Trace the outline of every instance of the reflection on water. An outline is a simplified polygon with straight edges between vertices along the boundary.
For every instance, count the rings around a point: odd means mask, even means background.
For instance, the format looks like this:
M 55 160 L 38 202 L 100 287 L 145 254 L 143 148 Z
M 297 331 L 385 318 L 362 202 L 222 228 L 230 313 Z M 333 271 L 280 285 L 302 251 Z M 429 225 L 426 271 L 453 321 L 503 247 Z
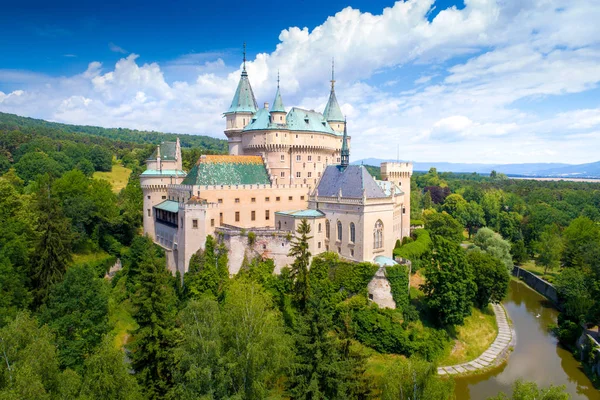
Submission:
M 488 373 L 476 376 L 456 379 L 456 398 L 461 400 L 466 399 L 479 400 L 496 395 L 501 391 L 509 393 L 513 382 L 518 379 L 538 382 L 540 386 L 565 385 L 573 399 L 587 399 L 600 400 L 600 392 L 596 390 L 582 371 L 579 363 L 570 352 L 558 345 L 556 338 L 549 332 L 549 326 L 556 323 L 558 313 L 545 298 L 522 283 L 511 281 L 509 295 L 504 303 L 516 333 L 516 345 L 507 362 Z

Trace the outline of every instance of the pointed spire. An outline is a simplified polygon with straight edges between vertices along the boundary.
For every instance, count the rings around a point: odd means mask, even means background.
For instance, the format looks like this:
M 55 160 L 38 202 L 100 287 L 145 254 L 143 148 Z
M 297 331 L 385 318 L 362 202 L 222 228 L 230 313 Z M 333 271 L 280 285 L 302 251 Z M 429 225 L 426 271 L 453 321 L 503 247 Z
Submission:
M 258 107 L 248 76 L 246 69 L 246 44 L 244 41 L 243 52 L 243 68 L 238 86 L 230 107 L 226 113 L 245 112 L 254 113 L 258 111 Z
M 286 113 L 285 109 L 280 93 L 279 83 L 280 81 L 279 77 L 279 73 L 278 71 L 277 85 L 277 89 L 274 101 L 273 100 L 273 105 L 270 111 L 272 113 L 277 112 L 281 112 Z
M 334 74 L 334 61 L 332 58 L 332 70 L 331 89 L 329 99 L 324 111 L 323 114 L 325 118 L 328 122 L 343 122 L 344 118 L 337 100 L 334 87 L 335 83 Z
M 346 119 L 344 119 L 344 130 L 342 142 L 341 155 L 341 167 L 346 168 L 349 164 L 349 149 L 347 141 L 347 126 Z

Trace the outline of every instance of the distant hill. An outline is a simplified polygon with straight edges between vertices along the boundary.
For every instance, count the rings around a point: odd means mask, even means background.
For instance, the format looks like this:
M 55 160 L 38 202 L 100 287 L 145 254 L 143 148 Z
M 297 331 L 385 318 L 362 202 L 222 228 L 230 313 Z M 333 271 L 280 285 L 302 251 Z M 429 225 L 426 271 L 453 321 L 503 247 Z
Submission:
M 433 167 L 440 172 L 470 173 L 489 174 L 492 170 L 512 176 L 551 177 L 592 178 L 600 178 L 600 161 L 598 162 L 576 165 L 561 163 L 531 163 L 507 164 L 456 163 L 444 162 L 413 162 L 413 169 L 416 171 L 427 171 Z M 353 162 L 353 164 L 361 164 L 379 166 L 381 162 L 393 162 L 398 160 L 386 159 L 369 158 Z
M 145 144 L 158 144 L 163 141 L 175 141 L 178 136 L 183 147 L 196 147 L 217 152 L 222 153 L 227 151 L 227 141 L 225 140 L 203 135 L 194 135 L 167 133 L 152 131 L 143 131 L 124 128 L 106 128 L 94 126 L 65 124 L 52 122 L 0 112 L 0 132 L 18 129 L 24 131 L 31 130 L 52 130 L 75 134 L 82 133 L 130 143 Z

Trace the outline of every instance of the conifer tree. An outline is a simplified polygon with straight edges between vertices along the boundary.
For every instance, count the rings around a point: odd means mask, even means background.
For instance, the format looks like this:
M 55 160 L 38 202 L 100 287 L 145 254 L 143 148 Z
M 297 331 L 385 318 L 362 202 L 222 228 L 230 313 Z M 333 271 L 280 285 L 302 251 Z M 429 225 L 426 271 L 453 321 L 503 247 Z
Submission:
M 159 398 L 165 395 L 172 385 L 173 355 L 173 349 L 179 339 L 175 326 L 175 322 L 177 311 L 177 300 L 172 282 L 174 278 L 166 268 L 164 259 L 158 257 L 155 251 L 143 251 L 138 262 L 139 274 L 132 300 L 135 307 L 134 317 L 139 326 L 133 333 L 133 342 L 130 347 L 131 351 L 132 366 L 140 384 L 145 390 L 147 398 Z M 141 238 L 150 250 L 154 245 L 148 237 Z
M 308 236 L 311 230 L 310 226 L 305 218 L 303 219 L 300 224 L 297 230 L 298 236 L 293 239 L 290 251 L 288 255 L 296 258 L 291 267 L 291 275 L 294 280 L 294 290 L 296 298 L 300 305 L 301 309 L 305 308 L 309 295 L 310 289 L 308 269 L 311 255 L 308 242 L 313 236 Z

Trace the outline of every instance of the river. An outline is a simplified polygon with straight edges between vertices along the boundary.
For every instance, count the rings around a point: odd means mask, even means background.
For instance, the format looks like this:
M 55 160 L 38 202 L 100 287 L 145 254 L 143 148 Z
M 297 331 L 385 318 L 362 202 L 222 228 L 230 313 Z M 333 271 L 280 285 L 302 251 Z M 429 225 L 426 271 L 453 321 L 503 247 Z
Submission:
M 509 294 L 504 304 L 516 333 L 516 346 L 506 363 L 484 374 L 470 377 L 456 378 L 456 399 L 461 400 L 482 400 L 495 395 L 502 391 L 510 395 L 512 383 L 519 378 L 529 381 L 534 381 L 539 385 L 545 387 L 551 384 L 566 386 L 573 399 L 585 399 L 600 400 L 600 391 L 596 390 L 581 368 L 579 363 L 570 352 L 559 345 L 556 339 L 549 331 L 549 326 L 556 323 L 558 312 L 546 299 L 523 283 L 511 280 Z

